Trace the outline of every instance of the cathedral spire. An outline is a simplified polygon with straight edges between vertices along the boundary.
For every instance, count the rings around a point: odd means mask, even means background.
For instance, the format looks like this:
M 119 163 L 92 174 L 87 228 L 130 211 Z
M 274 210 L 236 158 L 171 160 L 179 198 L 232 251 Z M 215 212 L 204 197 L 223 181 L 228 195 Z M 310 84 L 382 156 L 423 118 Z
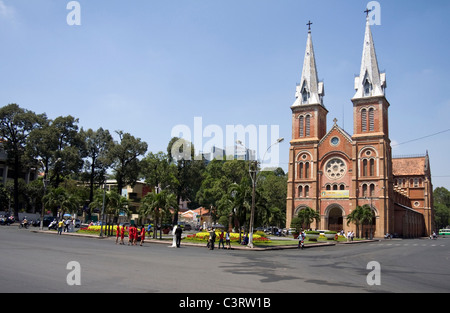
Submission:
M 306 49 L 303 68 L 302 74 L 301 81 L 296 90 L 296 100 L 293 107 L 303 105 L 318 104 L 323 105 L 323 101 L 324 91 L 323 82 L 319 82 L 314 51 L 313 46 L 311 32 L 311 26 L 312 24 L 309 20 L 308 24 L 308 33 Z
M 380 73 L 377 60 L 374 43 L 370 26 L 370 21 L 368 15 L 369 10 L 364 12 L 367 14 L 366 23 L 365 35 L 362 58 L 360 75 L 355 78 L 355 87 L 356 93 L 354 98 L 362 98 L 374 96 L 385 96 L 386 80 L 385 73 Z

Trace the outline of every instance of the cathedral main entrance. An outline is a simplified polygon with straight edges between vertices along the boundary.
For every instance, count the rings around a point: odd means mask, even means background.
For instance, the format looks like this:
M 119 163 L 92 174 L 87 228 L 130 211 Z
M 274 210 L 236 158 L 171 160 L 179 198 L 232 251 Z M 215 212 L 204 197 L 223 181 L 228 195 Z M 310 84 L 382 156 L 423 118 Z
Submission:
M 328 230 L 333 231 L 340 232 L 343 228 L 343 218 L 342 209 L 339 207 L 334 207 L 329 210 L 328 219 Z

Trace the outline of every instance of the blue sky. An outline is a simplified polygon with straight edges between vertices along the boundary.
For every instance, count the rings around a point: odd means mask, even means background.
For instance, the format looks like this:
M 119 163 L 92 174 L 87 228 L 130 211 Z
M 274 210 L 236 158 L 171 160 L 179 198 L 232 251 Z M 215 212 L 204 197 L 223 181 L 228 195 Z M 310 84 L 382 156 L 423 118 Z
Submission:
M 194 117 L 202 117 L 203 126 L 218 125 L 224 129 L 228 125 L 279 125 L 280 136 L 287 139 L 280 147 L 280 165 L 287 171 L 289 143 L 291 136 L 291 106 L 294 102 L 295 88 L 300 79 L 307 36 L 307 21 L 312 20 L 312 33 L 319 76 L 324 81 L 326 94 L 324 103 L 328 110 L 328 130 L 336 117 L 339 125 L 352 134 L 353 116 L 351 99 L 354 94 L 354 75 L 359 74 L 365 27 L 364 9 L 369 1 L 353 0 L 340 1 L 330 0 L 314 1 L 292 0 L 128 0 L 81 0 L 81 26 L 69 26 L 66 21 L 68 0 L 0 0 L 0 104 L 16 103 L 37 113 L 45 113 L 51 118 L 69 114 L 78 118 L 82 128 L 122 130 L 146 141 L 151 152 L 165 151 L 174 126 L 184 124 L 194 129 Z M 443 186 L 450 190 L 449 145 L 450 131 L 434 136 L 400 145 L 395 145 L 450 129 L 449 59 L 450 1 L 443 0 L 423 1 L 379 1 L 381 8 L 381 25 L 372 28 L 380 69 L 387 73 L 390 132 L 394 155 L 424 154 L 428 150 L 430 156 L 434 187 Z

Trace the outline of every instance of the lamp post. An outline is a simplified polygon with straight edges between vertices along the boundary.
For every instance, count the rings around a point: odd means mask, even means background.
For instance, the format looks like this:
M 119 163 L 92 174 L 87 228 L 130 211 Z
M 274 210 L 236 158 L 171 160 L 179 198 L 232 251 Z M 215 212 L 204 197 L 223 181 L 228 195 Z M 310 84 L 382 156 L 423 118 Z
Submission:
M 102 209 L 101 226 L 100 237 L 103 237 L 103 229 L 104 219 L 105 203 L 106 186 L 106 180 L 103 186 L 103 196 Z
M 43 181 L 44 189 L 44 193 L 43 198 L 44 198 L 45 197 L 49 181 L 47 178 L 47 174 L 48 168 L 47 168 L 42 160 L 39 160 L 42 166 L 42 168 L 44 171 L 44 177 Z M 43 224 L 44 214 L 45 208 L 44 199 L 42 199 L 41 219 L 40 222 L 40 230 L 43 230 Z M 55 165 L 63 159 L 59 158 L 55 161 Z
M 43 228 L 43 223 L 45 207 L 44 200 L 45 199 L 42 199 L 41 217 L 40 220 L 40 229 L 42 232 Z M 44 174 L 44 180 L 43 178 L 44 191 L 43 198 L 44 198 L 45 197 L 48 183 L 47 177 L 47 173 L 45 171 Z M 45 167 L 45 166 L 41 159 L 40 162 L 44 169 Z
M 249 229 L 249 239 L 248 246 L 250 248 L 254 248 L 253 241 L 254 215 L 255 215 L 255 197 L 256 187 L 257 181 L 261 172 L 258 173 L 258 166 L 259 162 L 257 161 L 252 161 L 249 165 L 249 174 L 251 178 L 252 182 L 252 196 L 251 213 Z M 265 152 L 263 157 L 262 162 L 264 162 L 265 156 L 268 151 L 275 145 L 280 143 L 284 141 L 284 138 L 279 138 L 276 142 L 271 145 Z M 248 150 L 248 148 L 244 146 L 240 140 L 239 140 L 235 142 L 243 146 Z M 252 166 L 253 163 L 253 168 Z

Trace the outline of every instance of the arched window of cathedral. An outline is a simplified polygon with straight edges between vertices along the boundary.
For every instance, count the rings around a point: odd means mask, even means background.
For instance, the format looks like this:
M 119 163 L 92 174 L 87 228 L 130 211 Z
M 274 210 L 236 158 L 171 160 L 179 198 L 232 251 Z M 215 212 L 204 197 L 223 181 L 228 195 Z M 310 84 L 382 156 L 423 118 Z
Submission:
M 331 190 L 331 185 L 327 184 L 326 186 L 326 190 L 329 191 Z
M 300 186 L 298 188 L 298 197 L 302 197 L 303 192 L 303 188 L 304 187 Z
M 369 131 L 374 131 L 374 110 L 375 109 L 371 108 L 369 110 Z
M 375 186 L 376 185 L 372 184 L 370 186 L 370 197 L 373 197 L 375 194 Z
M 299 169 L 298 174 L 299 172 L 298 177 L 299 178 L 303 178 L 303 169 L 304 171 L 303 167 L 303 163 L 302 162 L 298 165 L 299 167 Z
M 363 174 L 361 175 L 366 176 L 367 176 L 368 170 L 367 172 L 368 163 L 367 159 L 364 159 L 363 162 Z
M 336 191 L 338 190 L 338 185 L 334 184 L 336 185 L 333 185 L 333 190 Z
M 365 184 L 363 184 L 362 189 L 362 195 L 363 197 L 367 197 L 367 185 Z
M 309 197 L 309 186 L 305 186 L 304 190 L 305 188 L 305 197 Z
M 343 184 L 340 185 L 340 190 L 343 191 L 341 190 L 345 190 L 345 185 Z
M 309 165 L 310 167 L 309 163 L 305 163 L 305 178 L 309 178 Z
M 305 130 L 305 136 L 308 137 L 310 136 L 310 119 L 311 119 L 309 115 L 305 117 L 307 118 L 306 119 L 305 123 L 306 121 Z
M 361 112 L 361 122 L 362 132 L 366 132 L 367 130 L 367 111 L 366 109 L 362 109 Z
M 302 116 L 300 116 L 299 121 L 299 136 L 302 137 L 304 136 L 304 117 Z
M 370 160 L 370 165 L 369 170 L 370 176 L 375 176 L 375 160 L 373 159 Z

